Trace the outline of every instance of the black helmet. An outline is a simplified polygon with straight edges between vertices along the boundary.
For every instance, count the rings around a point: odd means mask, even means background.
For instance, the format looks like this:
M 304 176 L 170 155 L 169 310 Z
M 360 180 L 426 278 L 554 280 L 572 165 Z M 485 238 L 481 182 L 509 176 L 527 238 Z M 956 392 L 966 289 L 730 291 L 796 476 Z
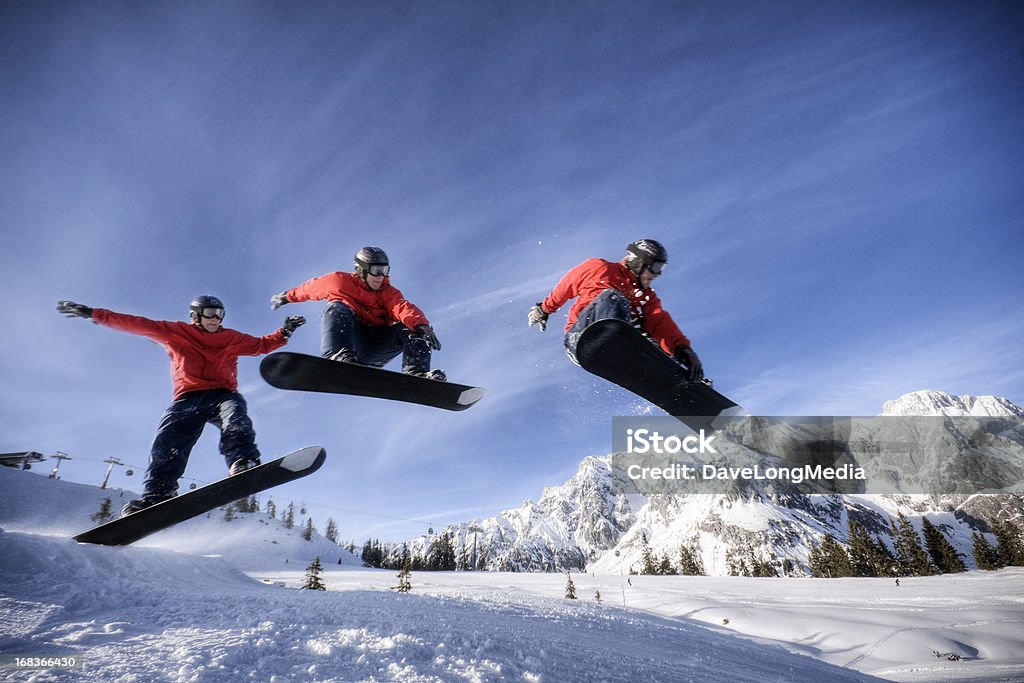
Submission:
M 625 263 L 638 278 L 645 268 L 656 274 L 660 274 L 664 265 L 668 262 L 667 251 L 661 243 L 651 239 L 642 239 L 629 244 L 625 258 Z
M 373 246 L 366 246 L 359 250 L 354 257 L 356 272 L 363 280 L 368 274 L 377 275 L 387 275 L 389 270 L 389 263 L 387 255 L 381 248 Z
M 225 314 L 225 309 L 224 305 L 220 299 L 211 295 L 201 295 L 194 298 L 190 305 L 190 315 L 193 323 L 199 323 L 201 317 L 206 317 L 211 318 L 216 317 L 223 321 Z

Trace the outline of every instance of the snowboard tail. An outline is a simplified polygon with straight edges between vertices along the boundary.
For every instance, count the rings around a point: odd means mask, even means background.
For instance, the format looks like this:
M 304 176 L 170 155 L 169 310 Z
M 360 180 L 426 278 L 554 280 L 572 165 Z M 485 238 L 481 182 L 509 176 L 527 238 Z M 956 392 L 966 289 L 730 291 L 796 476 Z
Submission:
M 276 486 L 307 476 L 321 467 L 326 457 L 323 447 L 311 446 L 296 451 L 280 458 L 188 492 L 78 534 L 73 539 L 79 542 L 106 545 L 128 545 L 151 534 L 205 513 L 216 508 Z
M 486 389 L 449 382 L 444 382 L 359 364 L 336 361 L 305 354 L 289 352 L 275 352 L 264 357 L 260 365 L 261 376 L 271 385 L 281 389 L 353 395 L 401 401 L 454 411 L 466 410 L 480 400 L 486 393 Z
M 685 371 L 648 338 L 627 322 L 617 319 L 602 319 L 585 328 L 579 339 L 575 355 L 581 367 L 632 392 L 656 405 L 694 429 L 717 429 L 742 412 L 741 407 L 712 388 L 709 383 L 688 381 L 685 376 Z

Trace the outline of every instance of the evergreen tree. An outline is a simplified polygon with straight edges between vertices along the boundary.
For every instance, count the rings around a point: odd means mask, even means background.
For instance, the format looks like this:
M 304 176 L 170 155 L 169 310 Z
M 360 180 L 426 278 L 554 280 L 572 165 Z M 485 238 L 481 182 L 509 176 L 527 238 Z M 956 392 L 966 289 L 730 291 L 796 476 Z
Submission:
M 487 547 L 485 546 L 479 549 L 477 553 L 477 560 L 473 571 L 487 571 L 489 564 L 489 553 Z
M 407 566 L 411 568 L 414 566 L 413 559 L 407 543 L 403 543 L 401 552 L 399 555 L 399 567 L 405 567 Z
M 306 522 L 301 535 L 303 539 L 307 541 L 311 541 L 314 533 L 314 527 L 313 522 L 311 518 L 307 518 Z
M 567 572 L 567 583 L 565 595 L 566 599 L 576 600 L 577 598 L 575 590 L 575 586 L 573 582 L 571 577 L 571 573 Z
M 730 576 L 749 576 L 749 571 L 745 559 L 742 557 L 737 557 L 736 553 L 731 548 L 727 553 L 727 557 L 726 558 L 728 571 Z
M 283 521 L 286 528 L 290 529 L 294 528 L 295 524 L 295 509 L 294 503 L 289 503 L 284 516 Z
M 650 546 L 646 533 L 642 533 L 642 555 L 641 559 L 642 565 L 640 572 L 641 574 L 650 575 L 657 574 L 659 570 L 659 565 Z
M 332 518 L 328 518 L 325 534 L 326 539 L 333 543 L 337 544 L 338 538 L 338 533 L 337 526 L 335 522 Z
M 869 577 L 888 576 L 893 574 L 896 564 L 895 558 L 881 540 L 872 537 L 862 525 L 851 518 L 848 522 L 849 538 L 849 554 L 852 576 L 863 577 Z
M 112 508 L 112 502 L 111 498 L 107 497 L 101 503 L 99 510 L 90 517 L 91 521 L 100 524 L 110 521 L 113 517 Z
M 326 587 L 320 578 L 323 571 L 319 556 L 317 556 L 311 564 L 306 568 L 306 579 L 302 588 L 308 590 L 316 590 L 325 591 Z
M 231 503 L 224 507 L 225 514 L 224 515 L 224 519 L 227 523 L 233 521 L 235 517 L 236 505 L 235 503 Z
M 974 531 L 972 534 L 972 553 L 978 569 L 985 570 L 994 570 L 1002 568 L 1001 559 L 996 548 L 991 545 L 984 534 Z
M 456 569 L 456 554 L 451 531 L 447 529 L 436 537 L 431 544 L 428 552 L 427 565 L 429 570 L 436 571 L 451 571 Z
M 935 568 L 931 563 L 918 535 L 912 524 L 901 511 L 897 520 L 890 520 L 891 529 L 895 547 L 897 563 L 901 574 L 913 576 L 928 576 L 936 573 Z
M 667 552 L 664 552 L 659 562 L 657 573 L 660 575 L 676 575 L 677 573 L 671 562 Z
M 941 573 L 954 573 L 966 571 L 966 567 L 961 557 L 942 532 L 929 521 L 926 517 L 922 517 L 922 534 L 924 538 L 924 542 L 932 561 Z
M 468 546 L 464 545 L 459 549 L 457 554 L 456 571 L 472 571 L 471 560 L 471 550 Z
M 826 578 L 836 578 L 853 576 L 853 568 L 851 564 L 850 557 L 845 548 L 829 534 L 825 534 L 821 542 L 812 547 L 809 557 L 809 564 L 812 574 L 817 577 Z
M 378 539 L 368 539 L 364 545 L 361 556 L 364 566 L 376 568 L 384 568 L 384 554 L 382 546 Z
M 899 569 L 897 560 L 895 556 L 880 537 L 874 537 L 873 542 L 874 548 L 873 561 L 875 565 L 878 576 L 898 576 Z
M 411 561 L 406 561 L 403 565 L 401 570 L 398 575 L 399 581 L 399 585 L 395 590 L 401 593 L 406 593 L 411 592 L 412 588 L 411 579 Z
M 266 512 L 272 519 L 276 519 L 277 513 L 277 509 L 276 505 L 272 500 L 268 500 L 266 507 Z
M 1024 566 L 1024 543 L 1021 538 L 1021 530 L 1014 524 L 1006 520 L 991 522 L 990 526 L 997 542 L 996 551 L 1003 566 Z
M 426 557 L 418 553 L 412 553 L 410 560 L 411 566 L 413 570 L 424 570 L 428 569 L 428 561 Z
M 777 577 L 778 573 L 772 561 L 755 556 L 752 548 L 748 548 L 743 551 L 730 549 L 727 553 L 727 566 L 731 576 L 764 577 Z
M 697 576 L 704 575 L 704 569 L 698 545 L 688 546 L 684 544 L 680 546 L 679 561 L 679 573 L 683 575 L 692 575 Z
M 775 563 L 770 559 L 754 557 L 752 550 L 749 555 L 749 575 L 754 577 L 771 578 L 778 578 L 778 573 Z
M 864 526 L 850 518 L 848 522 L 849 542 L 849 553 L 852 576 L 863 577 L 878 576 L 872 561 L 874 550 L 873 541 Z

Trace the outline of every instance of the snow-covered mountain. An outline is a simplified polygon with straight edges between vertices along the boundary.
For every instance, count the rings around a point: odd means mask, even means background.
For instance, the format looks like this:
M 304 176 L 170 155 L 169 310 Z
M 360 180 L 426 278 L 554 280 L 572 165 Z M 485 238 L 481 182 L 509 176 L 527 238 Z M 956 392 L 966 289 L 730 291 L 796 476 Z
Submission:
M 988 416 L 994 417 L 1005 416 L 1024 417 L 1024 409 L 1004 398 L 992 396 L 955 396 L 939 391 L 924 390 L 907 394 L 895 400 L 886 402 L 883 406 L 883 414 L 890 416 Z
M 897 440 L 909 444 L 906 453 L 886 459 L 884 466 L 863 462 L 871 477 L 887 479 L 894 492 L 882 494 L 807 495 L 777 482 L 767 486 L 749 485 L 717 494 L 629 496 L 614 487 L 613 456 L 585 458 L 572 478 L 560 486 L 546 488 L 539 499 L 487 519 L 452 525 L 443 531 L 451 535 L 462 566 L 515 571 L 550 571 L 581 567 L 600 573 L 624 573 L 639 567 L 646 542 L 654 556 L 678 564 L 683 547 L 695 552 L 707 575 L 726 575 L 742 564 L 768 562 L 781 574 L 807 574 L 808 553 L 827 533 L 844 543 L 848 534 L 848 520 L 853 519 L 890 544 L 890 521 L 902 513 L 920 530 L 922 516 L 939 528 L 971 567 L 971 532 L 988 530 L 985 520 L 1024 518 L 1024 498 L 1017 493 L 993 495 L 944 493 L 922 494 L 917 491 L 955 492 L 967 484 L 980 490 L 989 479 L 1024 482 L 1024 462 L 1020 457 L 1024 436 L 1017 422 L 994 419 L 983 434 L 975 428 L 965 435 L 956 420 L 928 421 L 926 430 L 910 420 L 866 421 L 849 437 L 861 453 Z M 1024 416 L 1022 409 L 1004 398 L 958 396 L 923 390 L 886 403 L 883 417 L 925 416 L 1015 418 Z M 387 549 L 395 557 L 406 551 L 426 557 L 432 539 L 422 537 Z M 936 458 L 934 454 L 952 447 L 961 447 L 956 458 Z M 979 438 L 989 446 L 982 456 L 975 451 Z

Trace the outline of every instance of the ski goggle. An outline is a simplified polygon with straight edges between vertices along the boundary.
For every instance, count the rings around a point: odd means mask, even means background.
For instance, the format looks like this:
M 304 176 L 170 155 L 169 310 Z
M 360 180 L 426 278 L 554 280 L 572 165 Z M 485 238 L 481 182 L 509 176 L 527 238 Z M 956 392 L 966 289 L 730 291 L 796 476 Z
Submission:
M 646 267 L 654 274 L 659 276 L 662 272 L 666 262 L 662 261 L 655 261 Z
M 387 276 L 389 272 L 389 265 L 385 264 L 373 264 L 367 267 L 367 273 L 372 276 Z
M 217 318 L 215 319 L 223 320 L 225 316 L 225 309 L 218 307 L 204 307 L 198 310 L 200 316 L 203 318 Z

